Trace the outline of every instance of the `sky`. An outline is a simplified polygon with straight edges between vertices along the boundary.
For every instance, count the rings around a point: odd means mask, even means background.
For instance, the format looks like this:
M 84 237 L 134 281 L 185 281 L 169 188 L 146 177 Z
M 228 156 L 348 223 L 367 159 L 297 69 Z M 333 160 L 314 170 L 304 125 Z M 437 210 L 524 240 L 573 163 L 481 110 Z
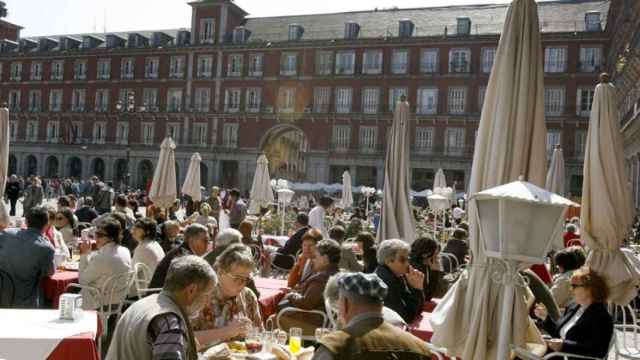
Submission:
M 24 27 L 20 36 L 51 35 L 96 32 L 106 32 L 144 30 L 156 30 L 190 27 L 191 9 L 186 0 L 5 0 L 9 14 L 6 20 Z M 236 0 L 236 4 L 255 17 L 325 13 L 389 8 L 394 7 L 404 8 L 493 3 L 507 3 L 511 0 L 338 0 L 310 1 L 306 0 Z

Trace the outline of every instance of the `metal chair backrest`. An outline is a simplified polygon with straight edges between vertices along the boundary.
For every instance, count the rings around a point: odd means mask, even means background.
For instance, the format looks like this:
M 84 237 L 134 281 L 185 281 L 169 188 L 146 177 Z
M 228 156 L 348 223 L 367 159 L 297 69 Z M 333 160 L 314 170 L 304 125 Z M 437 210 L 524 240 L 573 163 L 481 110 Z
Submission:
M 7 272 L 1 269 L 0 270 L 0 308 L 13 308 L 15 301 L 15 284 L 13 279 L 11 275 Z
M 151 272 L 149 268 L 145 263 L 139 262 L 134 267 L 134 283 L 138 296 L 141 297 L 147 288 L 152 276 Z
M 617 330 L 621 335 L 621 339 L 615 342 L 616 352 L 624 356 L 624 355 L 631 356 L 635 358 L 640 358 L 640 326 L 637 325 L 637 318 L 634 309 L 629 305 L 616 305 L 614 309 L 613 318 L 615 322 L 621 319 L 622 323 L 614 325 L 614 335 Z
M 450 253 L 444 253 L 444 252 L 440 254 L 443 260 L 446 259 L 446 265 L 444 260 L 443 262 L 443 270 L 448 273 L 453 273 L 457 271 L 459 266 L 457 258 L 454 254 Z
M 111 315 L 116 315 L 120 314 L 134 277 L 134 270 L 114 275 L 105 282 L 101 291 L 101 310 L 106 319 Z
M 331 305 L 329 299 L 325 296 L 324 302 L 325 310 L 329 321 L 332 327 L 332 329 L 337 330 L 338 328 L 338 312 Z

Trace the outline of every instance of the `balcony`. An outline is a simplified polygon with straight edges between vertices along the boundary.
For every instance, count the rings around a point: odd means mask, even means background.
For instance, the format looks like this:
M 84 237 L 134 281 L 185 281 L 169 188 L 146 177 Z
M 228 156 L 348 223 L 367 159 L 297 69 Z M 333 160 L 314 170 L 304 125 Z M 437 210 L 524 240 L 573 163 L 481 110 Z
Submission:
M 456 158 L 467 159 L 471 159 L 473 155 L 474 147 L 472 146 L 464 146 L 458 147 L 439 145 L 429 147 L 427 146 L 420 146 L 414 145 L 412 148 L 412 154 L 420 157 L 427 156 L 430 158 L 443 158 L 447 159 Z
M 583 62 L 579 61 L 577 66 L 578 70 L 578 72 L 585 73 L 600 73 L 602 69 L 601 65 L 596 65 L 592 62 Z
M 468 62 L 466 61 L 461 61 L 457 62 L 451 62 L 450 65 L 450 73 L 470 73 L 470 67 Z

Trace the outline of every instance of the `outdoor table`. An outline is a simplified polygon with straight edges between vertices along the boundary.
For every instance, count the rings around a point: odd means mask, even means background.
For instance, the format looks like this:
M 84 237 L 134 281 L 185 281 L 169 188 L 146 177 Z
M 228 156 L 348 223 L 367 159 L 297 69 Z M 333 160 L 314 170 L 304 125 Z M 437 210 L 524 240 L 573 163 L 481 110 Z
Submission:
M 256 287 L 260 293 L 259 304 L 262 317 L 265 321 L 268 317 L 277 313 L 277 305 L 285 297 L 287 290 L 287 281 L 285 280 L 264 278 L 255 278 Z
M 0 319 L 11 324 L 20 324 L 20 326 L 0 326 L 0 358 L 13 359 L 47 359 L 52 360 L 75 359 L 100 360 L 100 356 L 97 349 L 96 340 L 100 334 L 101 330 L 96 311 L 85 311 L 82 319 L 73 322 L 58 319 L 59 312 L 55 310 L 16 309 L 0 309 Z
M 46 299 L 51 301 L 54 309 L 58 308 L 59 299 L 62 294 L 66 291 L 68 285 L 72 283 L 78 283 L 79 275 L 78 271 L 57 271 L 56 273 L 50 276 L 45 278 L 42 282 L 42 288 Z
M 443 299 L 439 298 L 433 298 L 429 301 L 425 301 L 423 307 L 423 311 L 431 313 L 435 308 L 441 301 Z
M 408 328 L 409 332 L 421 339 L 425 341 L 429 342 L 434 332 L 431 326 L 430 322 L 430 318 L 432 313 L 424 311 L 413 323 L 409 324 Z

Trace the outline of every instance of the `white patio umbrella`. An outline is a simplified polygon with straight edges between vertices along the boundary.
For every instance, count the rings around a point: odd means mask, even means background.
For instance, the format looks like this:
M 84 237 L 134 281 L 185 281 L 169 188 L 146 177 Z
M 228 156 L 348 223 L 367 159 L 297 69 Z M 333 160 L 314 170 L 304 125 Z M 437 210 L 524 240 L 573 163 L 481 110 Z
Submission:
M 9 117 L 9 112 L 7 108 L 1 108 L 0 111 L 0 194 L 4 194 L 8 176 L 9 156 L 9 144 L 10 140 Z M 10 221 L 9 213 L 4 202 L 0 200 L 0 225 L 7 227 Z
M 377 235 L 377 241 L 395 238 L 411 243 L 415 240 L 416 236 L 414 218 L 410 203 L 409 184 L 410 131 L 409 116 L 409 105 L 404 95 L 397 104 L 394 116 L 390 139 L 387 148 L 385 163 L 383 200 L 381 217 Z
M 563 152 L 558 144 L 554 149 L 552 157 L 546 179 L 545 187 L 548 191 L 564 196 L 565 194 L 565 166 Z
M 640 271 L 621 249 L 625 236 L 632 226 L 633 210 L 631 193 L 626 179 L 623 158 L 623 141 L 616 122 L 618 110 L 616 106 L 616 91 L 614 86 L 608 82 L 608 76 L 604 75 L 601 83 L 596 86 L 591 113 L 584 160 L 581 220 L 581 236 L 591 250 L 587 263 L 593 269 L 604 276 L 610 290 L 609 300 L 617 304 L 626 304 L 637 295 L 637 288 L 640 278 Z
M 197 152 L 192 155 L 187 173 L 181 190 L 183 194 L 189 195 L 194 202 L 199 202 L 202 200 L 201 179 L 201 169 L 200 164 L 202 159 L 199 153 Z
M 445 188 L 447 187 L 445 174 L 444 173 L 442 168 L 438 169 L 435 175 L 433 187 L 434 193 L 436 188 Z
M 515 181 L 522 175 L 524 180 L 543 187 L 546 171 L 544 100 L 544 85 L 543 58 L 537 8 L 534 0 L 514 0 L 508 10 L 487 89 L 476 141 L 469 190 L 469 196 L 486 189 Z M 517 286 L 509 293 L 505 293 L 505 286 L 491 280 L 492 274 L 498 270 L 495 263 L 487 258 L 479 234 L 476 207 L 472 202 L 469 207 L 470 245 L 474 260 L 468 272 L 463 273 L 433 312 L 431 323 L 435 331 L 431 340 L 435 345 L 446 348 L 449 355 L 467 360 L 506 359 L 506 354 L 499 352 L 499 340 L 523 347 L 526 342 L 540 342 L 541 338 L 528 339 L 530 324 L 524 299 L 524 288 Z M 512 298 L 511 306 L 505 307 L 502 297 Z M 502 316 L 508 316 L 507 326 L 500 329 L 500 322 L 505 320 Z
M 168 136 L 161 144 L 158 163 L 155 170 L 149 195 L 150 200 L 157 206 L 163 208 L 170 208 L 177 197 L 176 172 L 175 163 L 175 155 L 174 153 L 176 146 L 173 140 Z
M 257 158 L 257 164 L 250 193 L 249 214 L 260 214 L 260 207 L 266 207 L 274 202 L 274 197 L 269 173 L 268 158 L 263 154 Z
M 342 176 L 343 180 L 342 189 L 342 198 L 341 203 L 344 208 L 348 208 L 352 206 L 354 202 L 353 200 L 352 185 L 351 177 L 349 172 L 345 171 Z

